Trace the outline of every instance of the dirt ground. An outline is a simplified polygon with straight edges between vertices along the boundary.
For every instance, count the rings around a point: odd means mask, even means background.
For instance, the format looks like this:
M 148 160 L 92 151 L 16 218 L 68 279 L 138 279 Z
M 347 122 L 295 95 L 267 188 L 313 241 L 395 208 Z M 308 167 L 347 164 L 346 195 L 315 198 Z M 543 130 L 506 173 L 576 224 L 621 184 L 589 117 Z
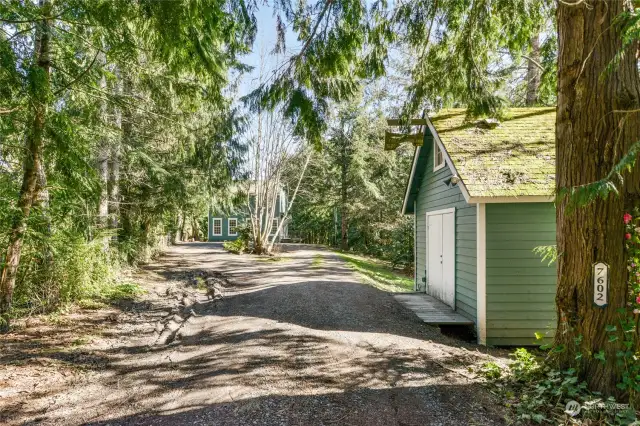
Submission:
M 290 247 L 278 262 L 228 254 L 215 244 L 195 243 L 174 246 L 158 261 L 143 268 L 134 278 L 148 291 L 141 299 L 108 309 L 93 311 L 83 310 L 60 316 L 57 321 L 32 319 L 11 334 L 0 336 L 0 424 L 19 425 L 442 425 L 505 425 L 504 410 L 482 385 L 475 372 L 480 365 L 494 357 L 486 349 L 441 335 L 438 329 L 425 325 L 386 293 L 365 284 L 332 253 L 305 246 Z M 212 279 L 217 289 L 214 299 L 195 287 L 194 275 Z

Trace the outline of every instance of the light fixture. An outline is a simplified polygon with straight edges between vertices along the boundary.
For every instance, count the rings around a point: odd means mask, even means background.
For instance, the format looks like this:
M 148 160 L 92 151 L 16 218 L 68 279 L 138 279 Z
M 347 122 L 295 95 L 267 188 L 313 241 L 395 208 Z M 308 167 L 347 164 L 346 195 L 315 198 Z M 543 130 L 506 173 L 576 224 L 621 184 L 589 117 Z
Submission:
M 456 185 L 460 182 L 460 178 L 456 175 L 454 175 L 448 178 L 443 181 L 446 186 L 451 187 L 455 186 Z

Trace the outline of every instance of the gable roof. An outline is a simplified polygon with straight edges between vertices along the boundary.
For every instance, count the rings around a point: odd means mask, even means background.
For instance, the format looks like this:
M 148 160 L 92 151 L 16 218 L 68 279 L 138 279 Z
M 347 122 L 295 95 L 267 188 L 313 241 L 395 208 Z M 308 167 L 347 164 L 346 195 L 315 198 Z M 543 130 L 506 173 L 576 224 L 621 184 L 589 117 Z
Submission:
M 432 147 L 431 142 L 434 138 L 444 153 L 453 174 L 458 176 L 461 180 L 458 184 L 467 202 L 502 202 L 551 201 L 555 186 L 555 107 L 546 108 L 513 108 L 507 111 L 497 127 L 490 129 L 478 124 L 478 120 L 466 120 L 466 109 L 447 109 L 428 119 L 425 131 L 424 146 L 416 148 L 412 172 L 407 188 L 403 212 L 410 213 L 413 209 L 412 204 L 419 190 L 420 181 L 413 182 L 423 175 L 426 167 L 426 154 Z

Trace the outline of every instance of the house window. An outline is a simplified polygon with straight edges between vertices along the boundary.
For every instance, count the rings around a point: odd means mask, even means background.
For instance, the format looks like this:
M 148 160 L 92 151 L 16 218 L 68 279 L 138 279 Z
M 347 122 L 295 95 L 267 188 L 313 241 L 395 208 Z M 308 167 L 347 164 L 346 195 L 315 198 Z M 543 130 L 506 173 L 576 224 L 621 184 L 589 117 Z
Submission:
M 238 223 L 237 222 L 237 218 L 229 218 L 228 223 L 228 235 L 231 236 L 236 236 L 237 234 L 237 227 Z
M 220 218 L 213 218 L 213 236 L 221 236 L 222 234 L 222 219 Z
M 278 228 L 278 218 L 274 218 L 272 221 L 271 231 L 271 235 L 275 235 Z
M 437 142 L 434 139 L 434 171 L 436 171 L 442 168 L 445 164 L 444 155 Z

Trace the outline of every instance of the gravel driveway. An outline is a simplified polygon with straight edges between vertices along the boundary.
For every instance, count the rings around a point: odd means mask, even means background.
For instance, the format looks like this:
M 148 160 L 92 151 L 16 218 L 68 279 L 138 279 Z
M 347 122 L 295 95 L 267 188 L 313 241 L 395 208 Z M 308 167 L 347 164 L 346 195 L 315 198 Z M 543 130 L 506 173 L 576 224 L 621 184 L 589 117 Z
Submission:
M 176 246 L 157 262 L 145 268 L 144 277 L 150 296 L 145 305 L 137 307 L 74 354 L 85 355 L 68 361 L 86 368 L 42 392 L 23 395 L 28 404 L 5 406 L 11 414 L 3 419 L 17 425 L 26 420 L 32 424 L 163 425 L 483 425 L 504 424 L 504 412 L 469 369 L 491 359 L 479 348 L 441 335 L 437 329 L 425 325 L 386 293 L 364 283 L 332 253 L 304 246 L 283 253 L 281 262 L 259 261 L 254 257 L 227 254 L 214 244 L 199 243 Z M 208 301 L 203 295 L 191 309 L 189 318 L 176 330 L 170 344 L 157 344 L 157 318 L 168 313 L 169 289 L 178 274 L 203 270 L 223 272 L 230 279 L 222 300 Z M 69 352 L 60 348 L 56 359 Z

